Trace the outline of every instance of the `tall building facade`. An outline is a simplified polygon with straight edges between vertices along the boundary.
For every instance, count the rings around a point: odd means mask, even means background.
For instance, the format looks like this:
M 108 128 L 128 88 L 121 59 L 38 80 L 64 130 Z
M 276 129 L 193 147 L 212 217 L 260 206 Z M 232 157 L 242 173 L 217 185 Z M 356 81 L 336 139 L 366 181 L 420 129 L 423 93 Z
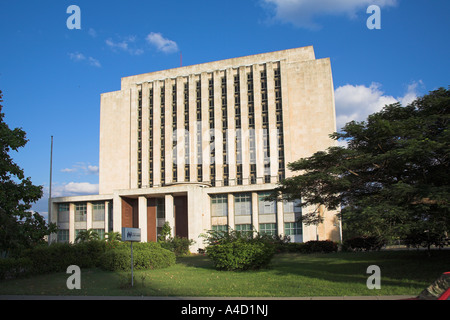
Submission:
M 58 235 L 52 235 L 53 240 L 73 242 L 79 230 L 94 229 L 101 235 L 109 231 L 121 232 L 122 227 L 141 228 L 142 241 L 156 241 L 159 230 L 167 221 L 172 229 L 172 235 L 190 238 L 196 242 L 192 250 L 204 247 L 200 234 L 210 230 L 255 230 L 266 233 L 290 236 L 292 241 L 299 242 L 320 239 L 339 240 L 339 226 L 335 211 L 319 208 L 325 222 L 317 226 L 307 226 L 301 223 L 301 215 L 318 208 L 299 208 L 298 203 L 266 201 L 265 196 L 276 187 L 279 181 L 294 174 L 288 170 L 287 164 L 335 144 L 328 136 L 336 129 L 333 85 L 330 59 L 315 59 L 313 47 L 304 47 L 183 67 L 122 78 L 121 91 L 101 94 L 99 181 L 99 195 L 53 198 L 51 220 L 59 225 Z

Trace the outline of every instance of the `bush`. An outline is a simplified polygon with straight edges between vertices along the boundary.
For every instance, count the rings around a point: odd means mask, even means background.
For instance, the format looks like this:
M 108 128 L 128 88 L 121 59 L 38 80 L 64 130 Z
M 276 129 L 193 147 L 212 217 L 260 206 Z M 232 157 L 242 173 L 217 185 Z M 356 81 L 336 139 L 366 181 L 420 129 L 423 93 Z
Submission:
M 135 270 L 150 269 L 155 269 L 167 267 L 175 264 L 175 254 L 172 252 L 163 248 L 157 243 L 135 243 L 133 246 L 133 265 Z M 99 265 L 102 269 L 112 271 L 125 271 L 130 269 L 131 261 L 131 251 L 128 243 L 127 246 L 123 245 L 118 246 L 118 248 L 107 250 L 100 258 Z
M 6 258 L 4 259 L 0 259 L 0 280 L 10 279 L 15 278 L 29 274 L 31 269 L 32 263 L 31 259 L 25 258 Z
M 360 237 L 356 237 L 349 239 L 345 240 L 343 243 L 343 250 L 346 251 L 360 251 L 365 250 L 363 251 L 379 250 L 384 246 L 386 245 L 386 241 L 383 239 L 379 237 L 373 236 L 358 236 Z
M 273 257 L 274 249 L 271 244 L 261 241 L 248 241 L 238 240 L 230 242 L 211 245 L 206 248 L 206 252 L 209 258 L 211 258 L 216 269 L 223 270 L 253 270 L 267 267 Z
M 303 243 L 284 243 L 277 246 L 277 252 L 282 253 L 282 252 L 293 253 L 311 254 L 312 253 L 328 253 L 337 252 L 338 248 L 337 243 L 329 240 L 324 240 L 320 241 L 310 241 Z
M 223 270 L 253 270 L 263 268 L 268 266 L 274 254 L 275 248 L 272 237 L 258 234 L 254 237 L 252 232 L 241 232 L 233 230 L 229 232 L 211 231 L 208 232 L 207 241 L 208 245 L 205 250 L 207 255 L 213 262 L 216 269 Z
M 190 246 L 196 242 L 187 238 L 183 238 L 176 236 L 174 238 L 170 238 L 162 240 L 163 241 L 158 242 L 161 246 L 163 248 L 173 252 L 177 256 L 189 255 L 190 253 Z

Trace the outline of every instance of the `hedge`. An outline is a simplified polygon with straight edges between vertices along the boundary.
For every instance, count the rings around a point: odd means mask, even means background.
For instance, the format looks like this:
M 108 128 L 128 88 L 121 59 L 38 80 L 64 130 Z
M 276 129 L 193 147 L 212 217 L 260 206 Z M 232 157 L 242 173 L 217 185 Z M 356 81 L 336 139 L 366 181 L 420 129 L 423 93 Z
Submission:
M 338 243 L 328 240 L 314 240 L 303 243 L 284 243 L 280 244 L 276 247 L 276 251 L 279 253 L 287 252 L 296 253 L 308 254 L 315 253 L 330 253 L 338 251 Z
M 213 262 L 216 269 L 221 270 L 253 270 L 267 267 L 275 253 L 273 245 L 260 241 L 247 241 L 239 240 L 237 241 L 222 243 L 211 245 L 206 248 L 206 253 Z
M 163 249 L 158 243 L 135 243 L 133 246 L 133 266 L 135 270 L 164 268 L 175 264 L 175 254 L 167 249 Z M 125 271 L 130 269 L 131 261 L 131 252 L 130 248 L 126 248 L 123 246 L 118 247 L 120 248 L 106 251 L 102 256 L 100 260 L 99 267 L 105 270 L 112 271 Z
M 23 276 L 57 272 L 65 272 L 70 265 L 76 265 L 82 268 L 90 268 L 97 267 L 109 270 L 129 270 L 131 261 L 130 256 L 130 243 L 117 242 L 113 244 L 104 241 L 96 240 L 84 242 L 75 244 L 63 243 L 54 243 L 50 245 L 39 246 L 32 249 L 24 250 L 20 255 L 5 259 L 0 259 L 0 280 L 15 278 Z M 136 269 L 153 269 L 166 267 L 175 264 L 175 254 L 163 248 L 157 243 L 133 243 L 134 263 Z

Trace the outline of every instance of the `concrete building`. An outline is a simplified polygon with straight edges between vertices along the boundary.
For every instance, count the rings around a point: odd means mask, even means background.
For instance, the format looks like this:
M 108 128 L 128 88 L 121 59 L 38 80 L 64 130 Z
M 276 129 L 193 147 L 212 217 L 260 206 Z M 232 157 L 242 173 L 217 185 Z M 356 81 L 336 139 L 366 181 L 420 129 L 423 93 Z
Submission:
M 330 59 L 315 59 L 313 47 L 304 47 L 171 69 L 122 78 L 121 91 L 101 94 L 99 178 L 99 195 L 53 198 L 51 220 L 57 223 L 61 231 L 52 240 L 73 242 L 79 230 L 96 229 L 101 234 L 110 231 L 121 232 L 122 227 L 141 228 L 142 241 L 156 241 L 159 229 L 167 220 L 172 228 L 172 234 L 196 240 L 193 251 L 204 246 L 199 235 L 210 229 L 255 230 L 273 234 L 289 235 L 293 241 L 299 242 L 311 240 L 339 239 L 339 227 L 335 211 L 320 210 L 326 221 L 318 226 L 306 226 L 301 223 L 301 214 L 317 208 L 300 208 L 294 203 L 270 202 L 264 199 L 265 195 L 276 187 L 279 180 L 293 175 L 285 166 L 291 162 L 325 149 L 334 143 L 328 135 L 335 131 L 334 94 Z

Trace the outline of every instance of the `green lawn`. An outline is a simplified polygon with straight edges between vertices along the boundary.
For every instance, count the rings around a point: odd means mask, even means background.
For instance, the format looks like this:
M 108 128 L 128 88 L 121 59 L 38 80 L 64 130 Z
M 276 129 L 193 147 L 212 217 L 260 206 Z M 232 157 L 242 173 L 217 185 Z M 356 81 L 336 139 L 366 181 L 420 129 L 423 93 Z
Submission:
M 191 296 L 270 297 L 342 296 L 377 295 L 417 295 L 443 272 L 450 271 L 450 250 L 434 251 L 430 258 L 425 251 L 393 251 L 350 253 L 318 254 L 305 255 L 297 254 L 279 254 L 274 257 L 271 267 L 265 270 L 240 272 L 216 271 L 207 257 L 197 255 L 178 259 L 177 264 L 166 269 L 142 271 L 135 271 L 135 285 L 133 289 L 126 285 L 126 273 L 105 272 L 98 269 L 82 270 L 81 281 L 81 290 L 69 290 L 66 286 L 66 281 L 69 275 L 65 273 L 50 274 L 21 279 L 0 282 L 0 295 L 12 294 L 41 295 L 133 295 L 160 296 Z M 369 290 L 365 284 L 369 276 L 366 272 L 368 265 L 378 265 L 381 269 L 381 290 Z

